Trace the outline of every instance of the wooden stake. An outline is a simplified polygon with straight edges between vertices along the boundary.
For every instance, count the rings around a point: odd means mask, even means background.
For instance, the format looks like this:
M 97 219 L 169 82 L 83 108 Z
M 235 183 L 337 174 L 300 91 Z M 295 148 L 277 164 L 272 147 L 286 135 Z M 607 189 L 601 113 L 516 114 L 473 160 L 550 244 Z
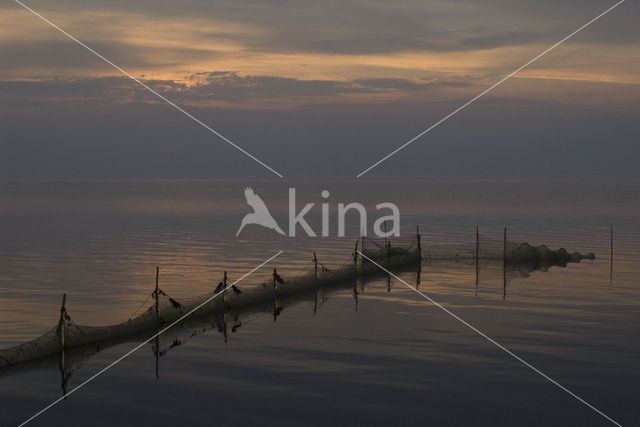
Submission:
M 318 263 L 316 253 L 317 252 L 313 252 L 313 258 L 315 273 L 316 278 L 318 281 Z
M 476 295 L 477 297 L 477 293 L 479 284 L 479 229 L 477 225 L 476 227 L 476 236 L 475 257 L 475 285 Z
M 358 251 L 359 240 L 357 240 L 355 245 L 354 254 L 354 263 L 357 271 L 357 263 L 359 254 Z
M 226 307 L 228 299 L 229 298 L 226 291 L 228 286 L 227 284 L 228 280 L 227 272 L 225 269 L 223 276 L 223 292 L 222 299 L 223 303 L 225 306 Z
M 503 249 L 503 300 L 507 299 L 506 298 L 506 273 L 507 251 L 507 229 L 505 226 L 504 230 Z
M 159 317 L 159 266 L 157 266 L 156 269 L 155 291 L 155 309 L 156 317 Z
M 507 247 L 507 229 L 505 226 L 504 230 L 503 247 L 503 258 L 505 261 L 506 263 Z
M 60 322 L 64 322 L 65 317 L 66 313 L 66 293 L 63 293 L 63 297 L 60 312 Z
M 64 293 L 60 310 L 59 329 L 61 346 L 63 350 L 65 347 L 65 331 L 64 327 L 66 318 L 67 316 L 66 307 L 66 293 Z
M 276 278 L 277 276 L 277 272 L 276 268 L 274 268 L 273 273 L 273 284 L 274 294 L 273 313 L 273 317 L 274 323 L 277 319 L 278 314 L 277 305 L 278 296 L 277 289 L 277 282 Z M 317 298 L 316 300 L 316 306 L 317 304 Z

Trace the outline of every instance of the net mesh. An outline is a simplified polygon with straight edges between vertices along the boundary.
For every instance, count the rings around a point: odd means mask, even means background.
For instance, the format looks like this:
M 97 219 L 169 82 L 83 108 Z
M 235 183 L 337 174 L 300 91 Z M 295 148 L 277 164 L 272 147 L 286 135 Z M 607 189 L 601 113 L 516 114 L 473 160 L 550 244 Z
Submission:
M 151 304 L 138 315 L 120 324 L 107 326 L 83 326 L 75 323 L 62 308 L 60 324 L 33 341 L 8 349 L 0 350 L 0 368 L 56 354 L 67 348 L 87 348 L 89 353 L 126 340 L 148 338 L 150 331 L 156 331 L 163 326 L 189 315 L 182 324 L 186 326 L 200 322 L 223 331 L 226 339 L 227 324 L 238 327 L 237 319 L 227 319 L 230 310 L 250 309 L 259 312 L 273 311 L 275 317 L 282 308 L 282 301 L 310 293 L 318 294 L 334 287 L 342 286 L 346 283 L 355 283 L 364 276 L 386 274 L 379 266 L 390 269 L 411 268 L 402 271 L 417 271 L 419 278 L 421 266 L 446 267 L 463 264 L 476 266 L 476 280 L 484 281 L 502 274 L 505 288 L 508 276 L 536 269 L 543 269 L 550 265 L 561 265 L 586 258 L 593 259 L 593 254 L 570 253 L 562 248 L 553 250 L 544 245 L 534 246 L 509 240 L 506 233 L 494 236 L 475 231 L 468 240 L 451 243 L 444 241 L 441 235 L 423 237 L 417 234 L 395 238 L 362 237 L 346 261 L 340 266 L 332 267 L 324 265 L 314 257 L 299 274 L 281 275 L 276 271 L 259 279 L 244 281 L 240 287 L 229 284 L 203 295 L 175 299 L 159 289 L 152 294 Z M 169 333 L 162 339 L 170 342 L 154 344 L 157 351 L 174 346 L 180 339 Z M 198 313 L 190 314 L 196 308 Z

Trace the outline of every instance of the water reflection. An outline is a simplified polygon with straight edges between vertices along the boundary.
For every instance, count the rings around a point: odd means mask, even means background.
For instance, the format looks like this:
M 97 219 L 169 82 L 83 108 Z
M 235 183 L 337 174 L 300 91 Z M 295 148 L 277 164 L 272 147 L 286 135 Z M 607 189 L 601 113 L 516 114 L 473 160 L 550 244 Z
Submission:
M 0 377 L 36 370 L 58 370 L 60 374 L 62 395 L 67 395 L 69 382 L 74 372 L 78 371 L 89 360 L 102 351 L 122 344 L 148 341 L 155 361 L 155 375 L 158 379 L 161 374 L 160 360 L 175 348 L 185 345 L 194 337 L 212 331 L 219 333 L 226 344 L 231 335 L 237 333 L 255 320 L 266 315 L 272 316 L 274 323 L 290 308 L 306 303 L 311 303 L 313 317 L 329 302 L 334 294 L 350 292 L 353 299 L 353 310 L 358 312 L 359 295 L 365 292 L 366 285 L 384 279 L 387 294 L 392 294 L 392 275 L 380 270 L 370 270 L 368 275 L 354 274 L 351 280 L 318 282 L 318 286 L 298 292 L 276 292 L 277 286 L 286 283 L 274 268 L 273 275 L 273 299 L 261 300 L 246 304 L 229 304 L 225 298 L 220 298 L 202 307 L 150 341 L 149 337 L 159 332 L 169 322 L 149 323 L 150 327 L 134 329 L 118 337 L 71 347 L 65 346 L 64 341 L 65 334 L 58 329 L 72 320 L 66 310 L 64 295 L 60 312 L 60 321 L 55 333 L 62 341 L 58 352 L 29 360 L 12 363 L 11 359 L 5 356 L 21 346 L 0 351 L 0 358 L 5 362 L 0 368 Z M 476 271 L 475 284 L 476 293 L 482 281 L 494 279 L 498 270 L 502 265 L 503 299 L 507 296 L 507 283 L 516 278 L 528 278 L 533 271 L 547 272 L 551 267 L 566 267 L 566 260 L 540 262 L 490 259 L 482 260 L 476 259 L 425 259 L 418 262 L 411 262 L 388 268 L 395 275 L 401 275 L 411 281 L 416 290 L 420 289 L 423 272 L 443 274 L 443 270 L 455 271 L 461 267 L 473 265 Z M 156 288 L 152 295 L 157 295 L 156 301 L 147 311 L 158 316 L 161 311 L 158 302 L 163 294 L 175 309 L 182 306 L 158 288 L 158 269 L 156 275 Z M 330 273 L 328 268 L 318 263 L 314 253 L 315 274 Z M 226 272 L 220 283 L 226 290 L 228 278 Z M 236 287 L 235 296 L 242 294 L 241 288 Z

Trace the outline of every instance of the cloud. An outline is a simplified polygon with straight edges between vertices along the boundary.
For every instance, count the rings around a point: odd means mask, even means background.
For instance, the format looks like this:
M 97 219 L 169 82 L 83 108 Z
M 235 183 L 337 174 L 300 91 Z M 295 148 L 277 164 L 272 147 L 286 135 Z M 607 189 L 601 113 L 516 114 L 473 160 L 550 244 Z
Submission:
M 540 6 L 529 1 L 511 2 L 404 2 L 400 4 L 384 2 L 321 2 L 302 6 L 290 1 L 252 2 L 241 6 L 233 2 L 216 2 L 215 6 L 207 4 L 143 3 L 66 3 L 55 8 L 34 1 L 33 7 L 131 73 L 151 79 L 182 81 L 188 84 L 193 75 L 214 70 L 232 70 L 243 76 L 268 76 L 309 80 L 403 79 L 418 82 L 425 78 L 448 76 L 453 80 L 468 76 L 479 78 L 504 75 L 534 56 L 602 10 L 601 2 Z M 119 73 L 20 7 L 3 8 L 0 17 L 0 56 L 3 62 L 0 79 L 15 80 L 108 76 Z M 605 81 L 637 82 L 640 71 L 640 42 L 633 20 L 616 11 L 543 58 L 535 66 L 575 68 L 567 74 L 586 81 L 588 76 L 604 76 Z M 578 52 L 567 60 L 566 52 Z
M 70 11 L 86 20 L 93 14 L 103 25 L 94 28 L 101 36 L 117 33 L 102 33 L 102 29 L 116 25 L 120 31 L 131 30 L 129 23 L 140 24 L 145 16 L 156 23 L 155 32 L 143 24 L 137 34 L 165 33 L 174 36 L 179 32 L 205 36 L 210 32 L 209 40 L 226 38 L 258 51 L 337 53 L 348 54 L 384 53 L 412 50 L 444 51 L 494 48 L 515 45 L 555 42 L 614 3 L 597 0 L 577 0 L 542 4 L 534 0 L 434 1 L 411 0 L 402 2 L 343 0 L 332 0 L 302 4 L 297 0 L 245 1 L 223 0 L 212 3 L 195 1 L 145 0 L 134 2 L 115 2 L 111 0 L 93 0 L 91 4 L 78 0 L 69 1 L 54 8 L 51 4 L 36 0 L 32 2 L 36 9 L 61 15 Z M 601 43 L 634 44 L 640 41 L 632 16 L 640 8 L 630 1 L 581 35 L 582 40 L 597 41 Z M 63 22 L 69 22 L 82 31 L 82 20 L 55 16 Z M 184 23 L 190 23 L 190 27 L 180 27 Z M 166 39 L 160 34 L 159 41 Z M 128 20 L 119 15 L 130 16 Z
M 407 0 L 402 2 L 345 0 L 304 3 L 293 0 L 221 0 L 216 2 L 157 0 L 105 0 L 52 2 L 30 0 L 30 6 L 175 102 L 281 170 L 292 168 L 304 175 L 313 170 L 352 176 L 354 163 L 378 158 L 449 113 L 614 3 L 592 0 L 540 3 L 532 0 L 438 1 Z M 211 136 L 132 81 L 12 2 L 0 10 L 0 141 L 5 176 L 177 176 L 237 176 L 254 167 L 258 177 L 265 172 L 226 145 L 212 144 Z M 507 163 L 522 167 L 534 170 L 549 161 L 547 154 L 558 147 L 572 147 L 555 167 L 556 171 L 582 155 L 581 146 L 590 147 L 588 159 L 575 165 L 575 171 L 586 171 L 603 156 L 604 129 L 621 145 L 607 170 L 623 165 L 636 175 L 637 117 L 640 92 L 640 35 L 635 28 L 640 4 L 629 2 L 537 61 L 429 135 L 426 140 L 397 156 L 410 170 L 477 171 L 484 167 L 491 170 Z M 506 161 L 496 163 L 495 153 L 506 153 Z
M 418 83 L 403 79 L 372 78 L 347 81 L 329 80 L 305 80 L 273 76 L 243 76 L 233 71 L 214 71 L 206 73 L 198 73 L 187 78 L 190 84 L 180 81 L 152 79 L 145 79 L 145 83 L 169 99 L 186 105 L 205 106 L 215 106 L 235 104 L 249 108 L 268 103 L 271 108 L 288 108 L 307 104 L 337 102 L 342 98 L 347 102 L 355 103 L 368 101 L 398 99 L 420 90 L 431 90 L 444 87 L 464 87 L 465 83 L 446 80 L 425 81 Z M 0 81 L 0 89 L 4 107 L 18 108 L 41 104 L 76 106 L 83 105 L 94 105 L 104 107 L 128 104 L 164 103 L 128 77 L 107 76 L 99 77 L 18 81 Z
M 180 80 L 141 78 L 147 85 L 171 100 L 183 106 L 240 109 L 296 109 L 314 106 L 331 109 L 343 104 L 366 110 L 373 105 L 393 110 L 398 105 L 442 105 L 442 109 L 453 108 L 484 90 L 493 81 L 473 75 L 457 76 L 434 73 L 417 81 L 399 78 L 362 78 L 349 80 L 317 79 L 306 80 L 297 78 L 262 75 L 243 75 L 234 71 L 208 71 L 182 76 Z M 36 105 L 45 108 L 119 108 L 124 105 L 139 106 L 165 103 L 129 78 L 122 76 L 101 76 L 103 77 L 61 78 L 32 80 L 0 81 L 0 110 L 28 110 Z M 620 84 L 610 81 L 607 75 L 571 74 L 571 70 L 535 69 L 503 85 L 483 101 L 487 103 L 504 103 L 559 102 L 575 108 L 603 105 L 608 109 L 637 109 L 635 101 L 640 90 L 640 84 Z

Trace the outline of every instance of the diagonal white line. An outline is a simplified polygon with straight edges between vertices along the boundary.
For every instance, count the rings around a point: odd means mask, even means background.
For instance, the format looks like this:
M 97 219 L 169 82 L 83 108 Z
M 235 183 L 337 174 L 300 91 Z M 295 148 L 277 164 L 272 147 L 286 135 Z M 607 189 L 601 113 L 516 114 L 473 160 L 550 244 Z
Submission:
M 443 306 L 427 295 L 412 286 L 408 283 L 385 268 L 358 250 L 357 252 L 363 257 L 375 265 L 388 274 L 392 276 L 433 304 L 493 344 L 535 372 L 573 397 L 617 426 L 622 427 L 620 424 L 592 405 L 550 377 L 503 346 Z
M 605 15 L 624 2 L 626 0 L 621 0 L 568 35 L 527 62 L 523 65 L 504 77 L 500 80 L 459 107 L 399 147 L 357 175 L 356 177 L 359 178 L 363 175 L 415 141 L 450 118 L 469 105 L 508 79 L 540 58 L 547 53 L 555 48 Z
M 28 423 L 51 408 L 70 395 L 108 370 L 155 338 L 174 326 L 217 297 L 225 292 L 225 289 L 215 294 L 161 330 L 101 370 L 71 390 L 64 396 L 57 399 L 21 423 L 18 427 L 21 427 Z M 257 266 L 232 283 L 230 286 L 234 285 L 242 280 L 284 252 L 280 251 Z
M 217 131 L 194 116 L 141 81 L 136 78 L 128 72 L 111 61 L 52 22 L 32 9 L 27 6 L 19 0 L 13 0 L 18 4 L 66 36 L 92 53 L 96 56 L 116 69 L 162 100 L 182 113 L 235 148 L 261 165 L 282 179 L 283 175 L 279 173 L 247 151 L 233 142 Z

